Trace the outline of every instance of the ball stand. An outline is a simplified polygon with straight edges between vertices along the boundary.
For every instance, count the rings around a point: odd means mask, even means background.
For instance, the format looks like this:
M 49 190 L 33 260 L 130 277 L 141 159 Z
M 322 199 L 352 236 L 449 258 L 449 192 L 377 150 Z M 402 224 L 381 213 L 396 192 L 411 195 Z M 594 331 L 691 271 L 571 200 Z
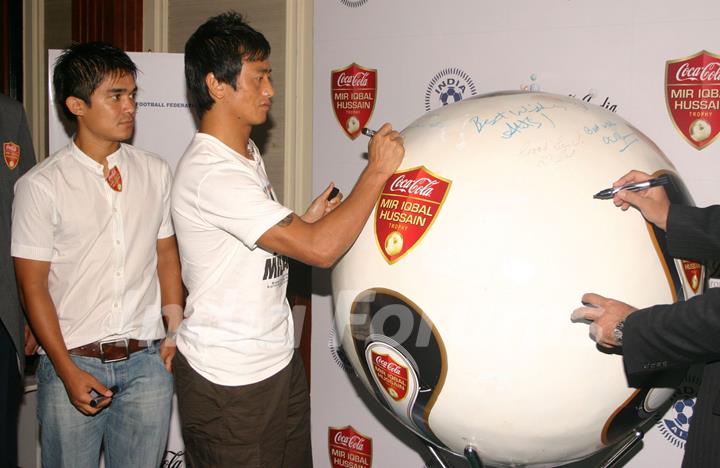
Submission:
M 597 468 L 612 468 L 616 466 L 624 456 L 632 450 L 644 437 L 644 433 L 641 429 L 637 428 L 617 446 L 616 450 L 601 463 Z M 468 462 L 471 468 L 483 468 L 485 467 L 476 449 L 471 446 L 467 446 L 464 451 L 464 455 Z M 438 463 L 440 468 L 449 468 L 449 466 L 441 457 L 433 445 L 425 443 L 428 450 L 433 456 Z

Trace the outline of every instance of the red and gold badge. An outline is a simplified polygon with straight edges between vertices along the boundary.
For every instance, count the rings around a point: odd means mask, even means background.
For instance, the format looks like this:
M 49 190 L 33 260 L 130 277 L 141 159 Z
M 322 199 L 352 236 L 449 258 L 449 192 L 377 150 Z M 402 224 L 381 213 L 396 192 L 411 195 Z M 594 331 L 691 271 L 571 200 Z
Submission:
M 352 64 L 344 68 L 331 71 L 331 93 L 333 109 L 337 119 L 346 134 L 353 140 L 359 136 L 362 129 L 368 122 L 374 109 L 377 89 L 377 70 L 365 68 L 353 62 Z
M 408 387 L 408 368 L 398 363 L 390 356 L 377 353 L 372 351 L 372 361 L 373 371 L 384 389 L 394 401 L 400 401 L 406 396 Z
M 708 52 L 703 50 L 692 56 L 685 58 L 666 62 L 665 86 L 666 90 L 666 102 L 668 111 L 676 128 L 691 145 L 700 150 L 706 147 L 715 140 L 720 132 L 720 56 Z
M 682 269 L 685 277 L 690 287 L 695 294 L 698 293 L 701 285 L 702 271 L 702 266 L 700 263 L 686 260 L 682 260 Z
M 328 445 L 330 461 L 333 468 L 370 468 L 372 465 L 372 439 L 358 432 L 351 426 L 346 426 L 342 428 L 328 427 Z
M 397 262 L 422 239 L 436 218 L 444 202 L 452 181 L 443 178 L 420 166 L 396 173 L 388 179 L 376 206 L 375 215 L 375 232 L 377 244 L 386 260 L 390 264 Z
M 13 142 L 3 142 L 3 152 L 4 160 L 8 168 L 12 171 L 18 165 L 20 157 L 20 146 Z
M 115 166 L 109 170 L 107 175 L 106 180 L 109 186 L 114 190 L 118 192 L 122 192 L 122 177 L 120 172 L 117 166 Z

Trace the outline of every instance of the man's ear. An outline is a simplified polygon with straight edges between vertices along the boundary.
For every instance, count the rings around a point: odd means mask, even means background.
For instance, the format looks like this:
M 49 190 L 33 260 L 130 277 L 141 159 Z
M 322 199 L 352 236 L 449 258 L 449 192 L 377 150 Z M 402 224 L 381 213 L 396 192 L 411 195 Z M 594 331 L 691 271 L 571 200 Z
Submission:
M 69 111 L 76 116 L 80 116 L 84 115 L 87 106 L 83 100 L 74 96 L 70 96 L 65 99 L 65 104 Z
M 226 91 L 226 84 L 217 80 L 217 79 L 212 71 L 205 76 L 205 81 L 209 94 L 214 101 L 219 101 L 223 99 Z

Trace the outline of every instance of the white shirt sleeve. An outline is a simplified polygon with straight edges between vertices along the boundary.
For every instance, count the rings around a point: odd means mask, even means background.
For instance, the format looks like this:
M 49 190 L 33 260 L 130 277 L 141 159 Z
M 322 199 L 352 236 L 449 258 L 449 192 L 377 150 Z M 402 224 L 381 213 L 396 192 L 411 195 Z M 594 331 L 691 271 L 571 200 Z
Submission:
M 161 161 L 162 165 L 161 186 L 162 190 L 163 218 L 159 229 L 157 238 L 162 239 L 170 237 L 175 234 L 171 216 L 171 199 L 172 177 L 171 171 L 167 162 L 163 160 Z
M 258 238 L 293 211 L 270 198 L 259 181 L 252 174 L 237 167 L 227 165 L 223 166 L 207 174 L 199 184 L 196 203 L 200 215 L 206 222 L 223 230 L 237 238 L 250 249 L 254 249 Z
M 53 198 L 49 192 L 39 184 L 37 180 L 23 177 L 16 182 L 12 214 L 12 227 L 11 256 L 16 257 L 44 261 L 51 261 L 53 252 L 55 219 Z

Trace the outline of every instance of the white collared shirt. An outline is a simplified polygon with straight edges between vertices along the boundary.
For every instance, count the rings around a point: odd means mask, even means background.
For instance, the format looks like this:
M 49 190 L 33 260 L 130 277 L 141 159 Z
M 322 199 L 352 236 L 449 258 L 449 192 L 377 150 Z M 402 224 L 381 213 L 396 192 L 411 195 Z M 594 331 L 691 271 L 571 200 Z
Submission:
M 178 240 L 184 282 L 188 289 L 184 320 L 178 332 L 177 345 L 195 371 L 214 383 L 222 385 L 246 385 L 268 378 L 285 367 L 290 361 L 294 348 L 293 321 L 285 294 L 288 278 L 287 258 L 266 251 L 256 245 L 257 239 L 291 212 L 276 201 L 259 152 L 252 141 L 248 149 L 251 160 L 239 154 L 211 135 L 197 133 L 177 167 L 172 193 L 172 212 Z
M 113 191 L 103 176 L 103 167 L 84 153 L 72 142 L 33 168 L 16 182 L 13 209 L 11 255 L 15 257 L 50 262 L 48 285 L 57 313 L 65 345 L 70 349 L 99 340 L 121 338 L 156 339 L 164 336 L 157 265 L 157 240 L 173 236 L 169 199 L 172 180 L 169 164 L 158 157 L 125 144 L 107 158 L 109 168 L 118 167 L 122 178 L 122 192 Z

